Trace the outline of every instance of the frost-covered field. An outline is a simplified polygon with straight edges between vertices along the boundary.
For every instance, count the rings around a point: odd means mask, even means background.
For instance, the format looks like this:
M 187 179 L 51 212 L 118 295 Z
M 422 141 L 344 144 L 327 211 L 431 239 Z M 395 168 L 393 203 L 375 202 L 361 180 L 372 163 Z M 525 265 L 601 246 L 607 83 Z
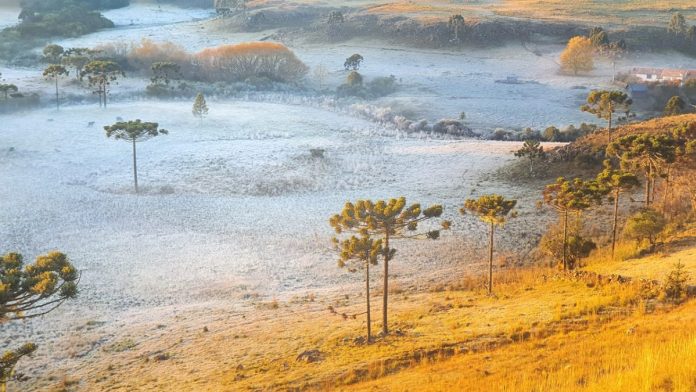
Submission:
M 481 249 L 471 244 L 483 241 L 483 231 L 468 231 L 477 223 L 459 218 L 456 212 L 463 199 L 473 193 L 496 190 L 528 200 L 529 192 L 480 182 L 481 176 L 508 161 L 514 144 L 474 141 L 451 141 L 411 138 L 378 128 L 371 123 L 322 110 L 274 104 L 236 102 L 210 103 L 211 115 L 202 121 L 192 118 L 188 103 L 118 103 L 104 111 L 92 106 L 65 107 L 59 112 L 48 109 L 20 115 L 2 116 L 0 138 L 0 237 L 4 248 L 18 251 L 30 258 L 56 248 L 67 253 L 82 271 L 81 294 L 77 300 L 55 312 L 43 339 L 62 335 L 65 330 L 88 320 L 112 321 L 139 310 L 154 319 L 163 310 L 211 302 L 236 307 L 243 293 L 256 292 L 267 297 L 287 298 L 293 293 L 350 287 L 358 281 L 336 267 L 335 254 L 330 251 L 328 217 L 339 210 L 345 201 L 361 197 L 376 198 L 404 195 L 412 201 L 445 203 L 448 217 L 455 220 L 457 230 L 436 244 L 422 243 L 406 245 L 392 269 L 396 280 L 403 282 L 478 260 L 471 252 Z M 101 127 L 119 118 L 157 121 L 171 133 L 137 145 L 141 195 L 132 192 L 131 145 L 106 138 Z M 10 344 L 17 329 L 33 329 L 33 323 L 11 325 L 0 334 L 0 342 Z M 325 148 L 325 158 L 311 158 L 310 148 Z M 514 227 L 527 227 L 534 224 L 522 218 Z

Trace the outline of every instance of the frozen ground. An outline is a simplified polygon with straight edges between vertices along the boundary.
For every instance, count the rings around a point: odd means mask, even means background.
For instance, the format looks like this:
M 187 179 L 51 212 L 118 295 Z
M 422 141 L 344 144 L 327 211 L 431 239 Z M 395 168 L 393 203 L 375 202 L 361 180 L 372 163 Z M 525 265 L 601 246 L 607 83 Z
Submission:
M 0 237 L 4 248 L 18 251 L 30 258 L 54 249 L 66 252 L 83 272 L 79 299 L 51 315 L 50 326 L 41 339 L 62 335 L 64 331 L 88 320 L 115 321 L 129 312 L 147 309 L 147 318 L 189 305 L 218 302 L 234 308 L 243 292 L 254 292 L 281 299 L 300 291 L 319 291 L 351 286 L 357 282 L 336 267 L 335 255 L 329 248 L 331 232 L 326 220 L 348 200 L 405 195 L 410 201 L 445 203 L 447 214 L 457 224 L 455 233 L 447 236 L 438 244 L 405 244 L 392 272 L 403 282 L 480 259 L 471 255 L 483 245 L 483 233 L 473 220 L 462 220 L 455 211 L 467 195 L 496 190 L 526 200 L 524 209 L 533 210 L 533 195 L 526 189 L 507 189 L 493 183 L 481 183 L 481 176 L 509 161 L 514 144 L 474 141 L 450 141 L 410 138 L 377 128 L 371 123 L 322 110 L 274 104 L 235 102 L 210 102 L 211 115 L 202 121 L 192 118 L 189 103 L 157 103 L 117 104 L 104 111 L 92 106 L 65 107 L 59 112 L 47 109 L 24 115 L 1 116 L 0 149 Z M 172 133 L 138 145 L 141 196 L 132 192 L 130 144 L 106 138 L 100 126 L 113 123 L 117 117 L 158 121 Z M 33 323 L 14 324 L 0 331 L 0 342 L 9 346 L 18 330 L 32 331 Z M 529 219 L 521 219 L 509 229 L 512 238 L 516 229 L 534 225 Z M 310 148 L 326 149 L 325 159 L 311 158 Z

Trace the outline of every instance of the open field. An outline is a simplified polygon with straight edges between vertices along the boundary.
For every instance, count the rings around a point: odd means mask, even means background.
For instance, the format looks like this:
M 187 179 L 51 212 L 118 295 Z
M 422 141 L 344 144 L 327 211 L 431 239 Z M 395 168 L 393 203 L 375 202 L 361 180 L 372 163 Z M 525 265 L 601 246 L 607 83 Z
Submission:
M 613 283 L 571 279 L 546 268 L 496 271 L 495 297 L 488 297 L 482 289 L 482 282 L 475 274 L 444 285 L 432 284 L 418 287 L 393 287 L 391 310 L 392 335 L 367 346 L 360 340 L 364 333 L 364 297 L 358 288 L 344 290 L 340 296 L 335 293 L 297 296 L 284 301 L 269 301 L 251 296 L 244 301 L 245 305 L 233 310 L 213 305 L 206 308 L 181 308 L 173 315 L 147 320 L 138 311 L 125 314 L 129 321 L 115 331 L 98 319 L 85 321 L 55 345 L 62 354 L 53 360 L 56 365 L 33 383 L 46 389 L 64 384 L 66 380 L 83 390 L 185 389 L 206 390 L 289 390 L 302 389 L 399 390 L 492 390 L 557 390 L 652 390 L 667 382 L 677 391 L 687 391 L 694 386 L 695 329 L 685 327 L 696 322 L 695 302 L 675 307 L 642 298 L 645 289 L 638 283 Z M 663 278 L 681 253 L 669 253 L 657 262 L 649 258 L 626 263 L 625 276 L 641 276 L 648 261 L 658 277 Z M 309 360 L 300 359 L 303 352 L 312 352 Z M 329 305 L 339 313 L 332 315 Z

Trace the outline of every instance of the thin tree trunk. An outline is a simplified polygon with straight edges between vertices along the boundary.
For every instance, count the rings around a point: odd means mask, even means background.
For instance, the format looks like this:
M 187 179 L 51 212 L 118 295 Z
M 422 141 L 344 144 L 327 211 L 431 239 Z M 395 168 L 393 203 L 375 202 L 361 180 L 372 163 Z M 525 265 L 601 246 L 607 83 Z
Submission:
M 650 193 L 651 181 L 651 174 L 652 172 L 650 168 L 649 168 L 646 174 L 645 195 L 645 207 L 648 208 L 650 207 L 650 197 L 651 191 Z
M 563 249 L 562 253 L 563 269 L 567 271 L 567 237 L 568 215 L 568 210 L 565 210 L 564 217 L 563 239 Z
M 58 109 L 59 111 L 59 94 L 58 83 L 58 79 L 56 76 L 55 80 L 56 98 L 57 111 Z
M 492 287 L 493 281 L 492 283 L 493 269 L 493 260 L 494 238 L 494 232 L 495 227 L 494 223 L 491 223 L 490 233 L 489 246 L 489 275 L 488 290 L 488 294 L 491 295 L 492 293 Z
M 371 327 L 370 292 L 369 266 L 370 263 L 368 260 L 366 263 L 366 272 L 365 276 L 366 282 L 366 305 L 367 327 L 367 341 L 369 344 L 372 340 L 371 333 Z
M 615 253 L 616 239 L 618 222 L 619 202 L 620 192 L 620 188 L 617 187 L 615 192 L 614 209 L 613 225 L 612 232 L 612 240 L 611 257 L 613 261 Z
M 383 307 L 382 311 L 383 321 L 382 331 L 383 335 L 388 335 L 388 269 L 390 249 L 389 246 L 389 227 L 387 227 L 385 237 L 385 249 L 384 266 L 383 289 Z
M 134 138 L 132 141 L 133 153 L 133 166 L 134 182 L 135 190 L 136 194 L 139 193 L 138 187 L 137 166 L 136 146 L 136 142 Z

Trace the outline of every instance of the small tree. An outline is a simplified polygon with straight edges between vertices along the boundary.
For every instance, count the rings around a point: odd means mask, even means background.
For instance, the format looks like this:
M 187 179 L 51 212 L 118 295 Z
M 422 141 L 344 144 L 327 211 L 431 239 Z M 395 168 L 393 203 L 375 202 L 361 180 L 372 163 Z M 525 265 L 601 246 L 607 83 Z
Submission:
M 11 92 L 15 92 L 14 93 L 18 92 L 18 88 L 16 85 L 12 84 L 0 84 L 0 92 L 2 92 L 4 96 L 4 99 L 7 100 Z
M 515 156 L 521 158 L 525 157 L 529 159 L 530 167 L 530 175 L 534 175 L 534 162 L 537 160 L 543 160 L 546 156 L 544 149 L 539 140 L 526 140 L 523 145 L 519 150 L 515 152 Z
M 61 61 L 61 57 L 64 55 L 65 51 L 63 47 L 59 45 L 53 44 L 48 44 L 43 50 L 44 59 L 48 62 L 52 64 L 59 64 Z
M 617 170 L 613 169 L 610 160 L 604 160 L 604 170 L 597 175 L 597 182 L 609 192 L 614 203 L 611 254 L 613 260 L 615 249 L 618 226 L 619 202 L 621 193 L 640 186 L 640 182 L 635 174 L 621 170 Z
M 424 210 L 421 209 L 421 205 L 416 203 L 407 207 L 405 197 L 396 199 L 372 201 L 368 200 L 359 200 L 355 203 L 346 203 L 341 213 L 330 217 L 330 224 L 338 234 L 347 233 L 354 233 L 361 236 L 379 237 L 377 239 L 382 240 L 384 265 L 383 308 L 383 318 L 382 331 L 384 335 L 388 334 L 388 291 L 389 263 L 394 257 L 396 250 L 390 247 L 391 242 L 396 239 L 411 239 L 421 237 L 431 239 L 439 239 L 440 231 L 434 230 L 423 233 L 417 233 L 419 223 L 428 220 L 440 217 L 444 208 L 440 205 L 433 205 Z M 449 221 L 442 221 L 442 229 L 449 229 L 450 225 Z
M 572 72 L 575 76 L 580 72 L 588 72 L 594 70 L 594 62 L 593 58 L 594 52 L 594 48 L 592 42 L 586 37 L 577 36 L 570 39 L 565 50 L 561 53 L 560 60 L 562 70 L 566 72 Z
M 619 112 L 624 112 L 627 119 L 630 114 L 630 108 L 632 101 L 625 92 L 618 91 L 594 90 L 587 96 L 587 104 L 580 107 L 582 111 L 594 114 L 599 118 L 604 119 L 608 121 L 608 130 L 611 140 L 612 122 L 614 113 Z
M 320 64 L 315 67 L 313 72 L 314 76 L 317 81 L 320 90 L 323 89 L 325 82 L 328 77 L 329 73 L 328 69 L 322 64 Z
M 343 13 L 339 11 L 332 11 L 328 14 L 327 23 L 330 25 L 335 25 L 339 24 L 344 23 L 345 19 Z
M 367 343 L 372 342 L 371 325 L 370 286 L 370 265 L 377 265 L 378 259 L 384 252 L 381 240 L 373 240 L 368 234 L 360 237 L 352 236 L 348 238 L 341 240 L 337 237 L 333 238 L 334 243 L 337 247 L 340 253 L 338 264 L 340 268 L 348 268 L 350 272 L 355 272 L 360 268 L 364 268 L 365 272 L 366 306 L 367 332 Z M 352 264 L 358 264 L 353 267 Z
M 203 94 L 202 93 L 198 93 L 195 99 L 192 110 L 192 114 L 196 117 L 202 120 L 206 116 L 208 115 L 209 109 L 207 103 Z
M 592 43 L 594 47 L 600 49 L 603 47 L 608 45 L 609 43 L 608 35 L 607 34 L 602 27 L 593 27 L 590 31 L 588 37 Z
M 56 309 L 66 301 L 76 297 L 78 293 L 77 287 L 79 280 L 79 274 L 75 268 L 69 261 L 66 255 L 59 252 L 51 252 L 46 255 L 38 257 L 34 264 L 24 266 L 22 254 L 14 253 L 8 253 L 0 257 L 0 325 L 5 322 L 40 317 Z M 0 391 L 6 391 L 7 383 L 15 379 L 15 367 L 21 358 L 32 354 L 37 348 L 35 344 L 28 343 L 15 350 L 5 352 L 0 358 Z
M 120 77 L 125 77 L 125 74 L 117 63 L 112 61 L 96 60 L 97 61 L 92 61 L 86 65 L 81 75 L 81 77 L 87 76 L 89 84 L 89 86 L 96 89 L 94 93 L 98 94 L 100 99 L 100 107 L 107 107 L 107 98 L 111 83 L 116 81 Z
M 161 85 L 168 86 L 172 80 L 177 80 L 181 78 L 180 66 L 178 64 L 171 62 L 156 62 L 151 65 L 151 71 L 153 75 L 151 79 L 151 83 L 155 85 Z
M 623 234 L 628 238 L 636 240 L 639 243 L 646 239 L 647 239 L 651 247 L 654 247 L 657 235 L 663 230 L 667 223 L 665 218 L 657 211 L 650 209 L 643 209 L 628 218 Z
M 461 42 L 460 32 L 464 29 L 465 25 L 465 20 L 461 14 L 458 14 L 450 16 L 449 21 L 449 28 L 454 37 L 451 41 L 456 42 Z
M 663 289 L 665 300 L 673 303 L 678 304 L 685 300 L 688 292 L 688 285 L 689 275 L 687 271 L 685 271 L 685 266 L 680 261 L 674 265 L 674 269 L 670 271 L 666 278 Z
M 360 86 L 363 84 L 363 78 L 361 74 L 356 71 L 352 71 L 347 77 L 346 80 L 346 84 L 351 87 Z
M 43 75 L 45 78 L 55 80 L 56 105 L 58 111 L 60 106 L 59 92 L 59 88 L 58 84 L 59 80 L 62 76 L 68 76 L 69 73 L 64 66 L 55 64 L 50 65 L 44 70 Z
M 596 244 L 591 240 L 584 237 L 579 234 L 568 234 L 564 241 L 564 229 L 559 225 L 555 225 L 545 232 L 540 241 L 539 247 L 542 251 L 556 260 L 562 259 L 564 254 L 567 260 L 568 266 L 572 267 L 578 265 L 579 260 L 590 255 L 591 252 L 597 248 Z
M 656 177 L 661 174 L 666 165 L 674 162 L 677 157 L 677 144 L 675 139 L 671 135 L 643 133 L 625 136 L 609 144 L 606 151 L 607 155 L 613 155 L 619 158 L 623 167 L 628 168 L 628 170 L 642 170 L 646 179 L 645 190 L 645 207 L 649 209 L 651 202 L 651 197 L 652 191 Z
M 669 99 L 666 105 L 664 111 L 664 116 L 673 116 L 682 114 L 686 112 L 687 106 L 683 99 L 678 96 L 674 96 Z
M 562 222 L 563 232 L 563 242 L 562 261 L 564 270 L 569 269 L 568 256 L 568 225 L 569 213 L 574 212 L 580 214 L 594 205 L 601 203 L 601 198 L 603 193 L 599 185 L 594 181 L 587 182 L 577 178 L 570 182 L 561 176 L 553 183 L 546 186 L 543 193 L 543 199 L 545 203 L 556 210 Z
M 609 59 L 612 63 L 612 67 L 613 71 L 612 76 L 612 81 L 615 81 L 616 73 L 616 64 L 617 60 L 621 58 L 626 52 L 627 46 L 625 41 L 623 39 L 613 42 L 601 48 L 601 53 Z
M 672 35 L 679 36 L 685 35 L 688 31 L 688 25 L 684 16 L 681 13 L 677 12 L 671 16 L 668 26 L 668 30 Z
M 34 343 L 27 343 L 15 350 L 6 351 L 0 358 L 0 392 L 6 392 L 8 383 L 16 379 L 15 368 L 17 364 L 23 357 L 32 355 L 36 351 L 37 347 Z
M 344 66 L 345 70 L 350 70 L 357 71 L 360 67 L 360 66 L 364 59 L 360 54 L 354 54 L 349 57 L 345 60 Z
M 560 141 L 561 139 L 561 132 L 558 128 L 554 126 L 550 126 L 545 129 L 542 134 L 543 138 L 547 141 L 553 142 Z
M 98 51 L 87 49 L 89 48 L 71 48 L 66 50 L 62 58 L 62 64 L 68 67 L 72 67 L 74 70 L 74 74 L 77 79 L 79 79 L 84 68 L 92 59 Z
M 482 196 L 477 199 L 469 199 L 465 201 L 464 207 L 459 210 L 462 215 L 470 213 L 476 216 L 482 221 L 490 225 L 489 236 L 489 266 L 488 295 L 492 294 L 493 259 L 495 227 L 504 225 L 509 216 L 515 218 L 517 213 L 513 210 L 517 204 L 517 200 L 508 200 L 499 195 L 494 194 L 492 195 L 486 195 Z
M 169 134 L 166 129 L 160 129 L 158 123 L 150 122 L 143 122 L 138 119 L 134 121 L 118 122 L 110 126 L 104 126 L 107 138 L 113 138 L 117 140 L 123 140 L 132 143 L 133 167 L 134 182 L 135 192 L 138 193 L 137 160 L 136 147 L 136 143 L 148 140 L 156 136 Z

